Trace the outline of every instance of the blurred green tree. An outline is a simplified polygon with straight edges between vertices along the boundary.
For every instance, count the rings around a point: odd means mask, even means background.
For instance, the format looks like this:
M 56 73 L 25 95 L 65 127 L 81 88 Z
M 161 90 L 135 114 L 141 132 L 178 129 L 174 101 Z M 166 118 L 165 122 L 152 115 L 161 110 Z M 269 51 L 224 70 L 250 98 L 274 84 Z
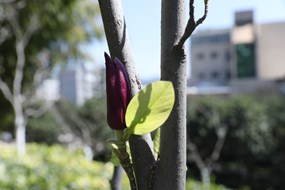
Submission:
M 25 128 L 28 116 L 34 111 L 24 112 L 35 99 L 35 91 L 40 84 L 42 80 L 50 75 L 52 69 L 55 64 L 64 64 L 68 61 L 77 62 L 87 58 L 87 56 L 80 45 L 91 40 L 102 36 L 101 26 L 98 21 L 99 16 L 99 10 L 96 1 L 88 0 L 81 1 L 73 0 L 65 0 L 61 1 L 53 0 L 48 1 L 42 0 L 16 0 L 12 1 L 1 1 L 0 12 L 0 37 L 0 76 L 1 104 L 7 107 L 7 100 L 13 108 L 1 109 L 1 119 L 6 118 L 9 110 L 13 110 L 14 112 L 18 153 L 23 155 L 25 151 Z
M 217 175 L 216 180 L 233 188 L 239 188 L 243 185 L 249 185 L 258 184 L 253 180 L 261 169 L 264 169 L 263 164 L 268 161 L 273 144 L 272 129 L 269 123 L 269 119 L 266 113 L 266 106 L 262 104 L 252 97 L 239 96 L 237 97 L 204 97 L 191 99 L 191 106 L 188 106 L 187 126 L 188 130 L 188 137 L 192 140 L 188 142 L 189 151 L 188 164 L 191 174 L 195 176 L 201 174 L 201 167 L 199 167 L 196 156 L 200 158 L 201 162 Z M 217 129 L 224 129 L 225 134 L 221 135 Z M 221 149 L 217 149 L 219 141 L 223 143 Z M 197 149 L 191 149 L 191 144 Z M 215 152 L 219 154 L 215 156 Z M 219 177 L 223 175 L 223 179 Z M 253 176 L 249 178 L 246 176 Z
M 78 107 L 71 103 L 67 101 L 62 100 L 58 102 L 53 108 L 52 114 L 56 120 L 59 126 L 60 124 L 62 132 L 67 134 L 71 134 L 83 144 L 83 146 L 87 146 L 91 148 L 93 153 L 93 158 L 97 160 L 104 161 L 109 160 L 110 154 L 110 147 L 107 141 L 112 136 L 112 132 L 107 125 L 106 106 L 106 102 L 105 97 L 95 97 L 88 100 L 82 106 Z

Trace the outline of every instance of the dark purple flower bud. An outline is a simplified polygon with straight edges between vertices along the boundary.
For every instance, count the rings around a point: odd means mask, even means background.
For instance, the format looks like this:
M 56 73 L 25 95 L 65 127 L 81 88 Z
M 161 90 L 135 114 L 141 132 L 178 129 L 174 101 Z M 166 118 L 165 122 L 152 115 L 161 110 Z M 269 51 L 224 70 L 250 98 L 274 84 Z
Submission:
M 107 121 L 110 127 L 115 130 L 121 130 L 126 128 L 125 117 L 126 109 L 132 97 L 131 92 L 130 83 L 128 75 L 124 66 L 119 59 L 115 58 L 113 61 L 106 52 L 105 54 L 106 74 L 106 83 L 107 105 Z

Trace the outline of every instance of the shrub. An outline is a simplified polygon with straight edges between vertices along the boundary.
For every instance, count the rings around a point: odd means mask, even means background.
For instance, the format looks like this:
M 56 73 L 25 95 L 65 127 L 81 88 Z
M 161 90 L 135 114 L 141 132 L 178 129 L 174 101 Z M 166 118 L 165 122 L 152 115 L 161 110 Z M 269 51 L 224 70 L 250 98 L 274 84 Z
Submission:
M 21 159 L 17 159 L 15 150 L 10 146 L 5 145 L 1 147 L 0 166 L 0 189 L 3 190 L 91 190 L 89 189 L 98 190 L 109 190 L 109 181 L 112 171 L 112 164 L 105 164 L 97 162 L 91 162 L 85 159 L 85 158 L 80 150 L 71 152 L 60 146 L 50 146 L 31 144 L 27 146 L 27 156 Z
M 0 189 L 3 190 L 110 190 L 109 181 L 112 174 L 113 166 L 110 162 L 105 164 L 98 162 L 87 161 L 80 150 L 74 151 L 69 151 L 63 147 L 58 145 L 49 146 L 34 144 L 29 144 L 27 147 L 27 155 L 21 159 L 17 158 L 15 149 L 11 145 L 7 145 L 1 145 L 0 166 Z M 187 180 L 187 190 L 202 190 L 202 184 L 194 180 Z M 123 190 L 129 190 L 129 184 L 126 175 L 124 175 L 123 182 Z M 222 186 L 211 184 L 211 190 L 227 190 Z
M 48 112 L 43 115 L 43 116 L 36 118 L 31 118 L 28 120 L 27 127 L 27 135 L 26 137 L 28 142 L 46 143 L 47 144 L 51 145 L 52 144 L 58 143 L 58 137 L 60 133 L 60 128 L 56 122 L 55 123 L 54 119 L 49 112 Z
M 226 126 L 227 130 L 225 140 L 218 162 L 213 165 L 213 173 L 215 174 L 216 182 L 221 183 L 233 188 L 240 188 L 243 186 L 258 186 L 255 184 L 261 184 L 257 187 L 270 187 L 270 185 L 263 183 L 264 171 L 268 177 L 268 165 L 270 153 L 273 146 L 272 129 L 269 123 L 268 113 L 266 115 L 266 106 L 255 99 L 255 98 L 243 96 L 235 97 L 203 97 L 191 99 L 189 102 L 187 118 L 188 120 L 187 126 L 188 130 L 188 136 L 191 140 L 198 148 L 199 153 L 204 162 L 208 162 L 212 155 L 212 153 L 218 138 L 216 128 L 220 126 Z M 199 170 L 193 161 L 188 157 L 189 174 L 193 176 L 199 177 Z

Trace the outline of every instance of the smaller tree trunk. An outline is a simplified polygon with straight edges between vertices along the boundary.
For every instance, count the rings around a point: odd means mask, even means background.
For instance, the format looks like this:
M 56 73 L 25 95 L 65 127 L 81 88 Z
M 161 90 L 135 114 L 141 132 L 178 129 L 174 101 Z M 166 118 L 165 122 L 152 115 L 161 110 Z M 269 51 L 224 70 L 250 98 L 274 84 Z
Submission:
M 120 166 L 116 166 L 114 167 L 113 176 L 111 180 L 110 179 L 111 190 L 122 190 L 122 182 L 123 172 L 123 168 Z
M 17 152 L 18 156 L 24 156 L 26 152 L 26 140 L 25 136 L 26 130 L 25 119 L 23 113 L 22 114 L 20 110 L 19 114 L 16 110 L 15 114 L 15 118 L 16 136 L 16 144 Z
M 210 177 L 211 169 L 207 168 L 209 167 L 205 167 L 203 168 L 202 168 L 200 172 L 201 174 L 200 173 L 202 180 L 202 189 L 205 190 L 210 190 Z

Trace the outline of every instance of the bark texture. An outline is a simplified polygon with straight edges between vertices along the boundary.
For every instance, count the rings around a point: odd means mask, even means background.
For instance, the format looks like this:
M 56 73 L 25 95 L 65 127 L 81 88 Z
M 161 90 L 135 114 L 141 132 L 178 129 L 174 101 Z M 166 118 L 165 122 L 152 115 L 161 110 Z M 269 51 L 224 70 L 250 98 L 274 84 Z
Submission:
M 165 124 L 161 128 L 160 160 L 158 166 L 155 189 L 160 190 L 170 189 L 173 190 L 185 190 L 186 170 L 186 61 L 184 47 L 179 48 L 175 48 L 183 34 L 185 25 L 184 21 L 185 9 L 185 0 L 162 0 L 162 7 L 161 14 L 162 18 L 161 23 L 161 80 L 172 81 L 175 91 L 175 104 L 172 112 Z
M 137 76 L 134 65 L 134 61 L 132 55 L 129 39 L 127 33 L 126 25 L 123 13 L 122 5 L 120 0 L 99 0 L 99 4 L 102 16 L 104 27 L 111 56 L 119 58 L 123 63 L 125 65 L 130 78 L 132 93 L 132 95 L 136 94 L 140 88 L 140 83 Z M 154 164 L 155 160 L 153 153 L 153 146 L 152 141 L 150 135 L 138 136 L 132 135 L 130 139 L 130 147 L 137 183 L 139 190 L 148 190 L 147 183 L 147 179 L 151 168 Z

